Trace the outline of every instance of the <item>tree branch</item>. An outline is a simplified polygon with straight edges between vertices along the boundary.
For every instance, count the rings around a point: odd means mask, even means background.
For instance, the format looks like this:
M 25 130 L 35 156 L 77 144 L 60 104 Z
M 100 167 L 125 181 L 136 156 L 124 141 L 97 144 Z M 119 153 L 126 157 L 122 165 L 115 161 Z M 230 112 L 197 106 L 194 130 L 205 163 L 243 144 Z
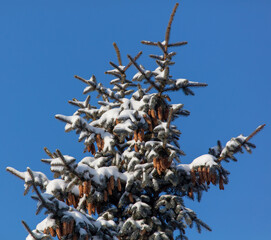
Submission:
M 120 65 L 122 66 L 122 62 L 121 58 L 120 51 L 116 43 L 114 42 L 113 41 L 113 45 L 116 52 L 119 64 Z
M 240 148 L 253 137 L 264 128 L 266 124 L 262 124 L 264 125 L 261 125 L 254 130 L 248 137 L 247 136 L 245 140 L 241 145 L 240 143 L 237 149 Z M 216 161 L 220 162 L 226 157 L 221 157 Z
M 167 53 L 168 46 L 170 35 L 171 26 L 174 18 L 174 16 L 176 12 L 177 8 L 179 5 L 179 3 L 176 3 L 171 14 L 169 22 L 167 28 L 165 36 L 165 50 Z
M 140 67 L 134 60 L 135 59 L 132 59 L 130 55 L 127 55 L 127 56 L 129 59 L 134 65 L 137 69 L 145 78 L 159 93 L 160 91 L 160 90 L 158 86 L 156 86 L 156 84 L 148 77 L 147 76 L 145 73 Z

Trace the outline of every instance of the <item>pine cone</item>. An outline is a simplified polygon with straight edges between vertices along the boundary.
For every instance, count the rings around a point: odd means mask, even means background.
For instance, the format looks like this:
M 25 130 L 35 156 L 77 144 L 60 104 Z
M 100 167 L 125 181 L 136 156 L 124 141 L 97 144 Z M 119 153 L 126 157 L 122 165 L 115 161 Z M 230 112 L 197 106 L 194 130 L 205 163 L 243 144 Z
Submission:
M 62 224 L 63 234 L 64 236 L 68 234 L 68 224 L 65 220 Z
M 114 189 L 114 176 L 111 176 L 109 180 L 110 182 L 110 186 L 113 191 Z
M 209 185 L 211 181 L 211 179 L 210 168 L 208 167 L 206 172 L 207 178 L 207 184 Z
M 188 192 L 188 196 L 192 199 L 194 199 L 194 195 L 192 187 L 190 187 Z
M 138 133 L 138 138 L 140 142 L 144 141 L 144 129 L 141 128 Z
M 132 194 L 133 193 L 129 193 L 128 196 L 129 199 L 132 204 L 134 201 Z
M 52 228 L 54 227 L 49 227 L 49 231 L 52 237 L 55 237 L 56 235 L 56 233 L 54 229 Z
M 99 153 L 101 150 L 102 152 L 102 139 L 100 134 L 97 134 L 96 137 L 96 141 Z
M 61 240 L 62 235 L 61 230 L 58 226 L 56 229 L 56 234 L 59 240 Z
M 138 140 L 138 134 L 136 129 L 134 132 L 134 139 L 136 143 Z
M 109 181 L 107 184 L 107 190 L 109 195 L 112 195 L 112 191 L 111 186 Z
M 83 192 L 87 197 L 88 195 L 88 183 L 89 182 L 85 181 L 83 183 Z
M 108 199 L 108 195 L 106 190 L 104 190 L 104 200 L 106 203 Z
M 196 183 L 196 179 L 195 170 L 192 168 L 190 172 L 191 180 L 191 181 L 193 184 L 194 186 Z
M 117 179 L 118 191 L 121 191 L 122 187 L 121 188 L 121 183 L 120 178 Z
M 79 189 L 79 197 L 83 197 L 84 192 L 83 191 L 83 187 L 80 183 L 78 187 Z
M 88 204 L 87 202 L 87 206 L 88 214 L 91 215 L 92 213 L 92 204 L 90 201 Z
M 216 173 L 215 172 L 211 172 L 211 181 L 213 185 L 216 185 Z
M 158 116 L 159 120 L 161 120 L 162 122 L 163 118 L 163 110 L 161 106 L 159 106 L 158 109 Z
M 224 187 L 223 176 L 220 175 L 219 180 L 219 188 L 220 190 L 224 190 Z
M 206 182 L 207 182 L 206 168 L 207 167 L 203 167 L 202 170 L 202 174 L 204 184 Z
M 94 143 L 91 143 L 90 147 L 90 151 L 93 156 L 96 154 L 95 146 Z
M 198 167 L 198 171 L 197 169 L 199 176 L 199 184 L 201 184 L 205 181 L 203 181 L 203 176 L 202 172 L 201 167 Z

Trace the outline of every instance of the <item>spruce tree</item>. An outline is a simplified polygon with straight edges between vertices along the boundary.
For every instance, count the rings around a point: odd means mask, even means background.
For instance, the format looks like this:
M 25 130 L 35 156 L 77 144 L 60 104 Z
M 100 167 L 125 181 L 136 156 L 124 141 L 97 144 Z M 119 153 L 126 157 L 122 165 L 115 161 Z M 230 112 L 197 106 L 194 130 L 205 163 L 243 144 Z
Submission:
M 56 115 L 56 118 L 66 123 L 65 129 L 66 133 L 73 130 L 79 135 L 79 141 L 84 143 L 84 151 L 88 155 L 80 161 L 58 150 L 52 152 L 44 148 L 48 158 L 41 160 L 50 166 L 54 179 L 50 180 L 44 173 L 32 171 L 29 167 L 24 173 L 8 166 L 8 171 L 25 181 L 25 195 L 32 188 L 36 194 L 32 198 L 37 201 L 37 214 L 45 209 L 46 218 L 32 231 L 24 221 L 22 222 L 29 234 L 27 240 L 55 239 L 102 239 L 115 239 L 127 240 L 146 239 L 155 240 L 178 239 L 187 239 L 185 234 L 186 228 L 195 225 L 200 233 L 202 228 L 211 230 L 209 226 L 197 217 L 196 213 L 184 205 L 183 197 L 200 200 L 203 192 L 208 190 L 212 184 L 223 190 L 228 181 L 229 172 L 222 166 L 222 162 L 237 161 L 234 154 L 242 153 L 244 149 L 249 152 L 256 146 L 248 141 L 265 126 L 260 126 L 248 136 L 240 135 L 228 141 L 224 147 L 219 140 L 217 146 L 210 148 L 208 153 L 198 157 L 189 164 L 180 164 L 180 157 L 185 155 L 179 145 L 180 130 L 172 122 L 181 116 L 189 116 L 189 111 L 184 109 L 182 103 L 171 103 L 169 93 L 173 91 L 182 91 L 184 95 L 194 95 L 193 88 L 208 86 L 204 83 L 193 82 L 186 79 L 172 77 L 170 69 L 175 63 L 172 58 L 177 54 L 170 49 L 187 44 L 187 42 L 170 43 L 170 36 L 171 26 L 178 5 L 177 3 L 172 11 L 163 42 L 142 41 L 143 44 L 161 49 L 161 55 L 149 55 L 158 64 L 156 69 L 150 70 L 137 63 L 142 51 L 134 57 L 128 55 L 127 65 L 123 63 L 117 43 L 113 44 L 117 57 L 118 63 L 109 62 L 113 69 L 104 72 L 112 76 L 112 89 L 105 87 L 102 83 L 98 83 L 94 75 L 88 80 L 78 76 L 74 76 L 85 84 L 84 94 L 96 91 L 101 99 L 98 108 L 90 104 L 90 94 L 83 102 L 75 99 L 68 102 L 78 108 L 72 116 Z M 128 71 L 132 66 L 138 71 L 132 78 L 128 78 Z

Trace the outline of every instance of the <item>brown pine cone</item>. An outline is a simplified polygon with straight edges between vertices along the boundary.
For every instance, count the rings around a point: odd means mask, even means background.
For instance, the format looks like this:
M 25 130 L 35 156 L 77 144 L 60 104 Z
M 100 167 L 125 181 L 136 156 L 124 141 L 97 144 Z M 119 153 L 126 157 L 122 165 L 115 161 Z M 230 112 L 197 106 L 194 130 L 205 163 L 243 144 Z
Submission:
M 91 143 L 90 147 L 90 151 L 92 155 L 95 155 L 96 153 L 96 151 L 94 143 Z
M 160 163 L 161 165 L 160 158 L 159 160 L 158 158 L 157 165 L 156 169 L 159 175 L 161 175 L 162 171 L 161 172 L 161 167 Z
M 165 158 L 160 158 L 160 162 L 161 170 L 163 173 L 167 168 L 166 163 L 167 165 L 167 159 Z
M 54 229 L 52 228 L 54 227 L 49 227 L 49 231 L 52 237 L 55 237 L 56 235 L 56 233 Z
M 92 205 L 92 213 L 95 214 L 96 208 L 96 207 L 93 203 Z
M 144 130 L 145 129 L 141 128 L 138 133 L 138 138 L 140 142 L 144 141 Z
M 206 168 L 207 167 L 203 167 L 202 170 L 202 174 L 204 184 L 206 182 L 207 182 Z
M 73 204 L 72 192 L 71 194 L 69 191 L 68 195 L 68 199 L 67 197 L 68 203 L 69 206 Z
M 190 186 L 188 193 L 188 196 L 192 199 L 194 199 L 194 195 L 193 190 Z
M 134 201 L 132 194 L 133 193 L 129 193 L 128 196 L 129 199 L 132 204 Z
M 121 188 L 121 183 L 120 178 L 117 179 L 118 191 L 121 191 L 122 187 Z
M 56 229 L 56 234 L 59 240 L 61 240 L 62 235 L 61 230 L 58 226 Z
M 224 185 L 223 178 L 221 175 L 219 178 L 219 188 L 220 190 L 224 190 Z
M 201 184 L 205 181 L 203 181 L 203 176 L 202 172 L 201 167 L 198 167 L 197 172 L 198 170 L 199 178 L 199 184 Z
M 72 194 L 72 205 L 76 208 L 77 207 L 76 198 L 74 194 Z
M 138 134 L 136 129 L 134 132 L 134 139 L 136 143 L 138 140 Z
M 153 158 L 153 162 L 154 168 L 157 168 L 157 161 L 158 163 L 157 158 Z
M 74 229 L 74 227 L 75 221 L 73 220 L 69 222 L 69 234 L 73 233 Z
M 91 189 L 91 181 L 90 179 L 87 183 L 87 193 L 89 196 Z
M 114 190 L 114 176 L 111 176 L 109 180 L 111 189 Z
M 89 182 L 85 181 L 83 183 L 83 192 L 87 197 L 88 195 L 88 183 Z
M 168 101 L 171 101 L 170 97 L 167 95 L 166 98 Z
M 108 199 L 108 195 L 106 190 L 104 190 L 104 200 L 106 203 Z
M 196 177 L 194 168 L 192 168 L 190 172 L 191 180 L 191 181 L 193 184 L 194 186 L 196 183 Z
M 92 203 L 88 202 L 87 205 L 88 214 L 91 215 L 92 213 Z
M 206 176 L 207 174 L 207 184 L 209 185 L 211 181 L 210 167 L 207 167 Z
M 96 137 L 96 141 L 99 153 L 102 149 L 102 145 L 101 141 L 102 139 L 100 134 L 97 134 Z
M 87 145 L 87 151 L 90 152 L 91 150 L 91 146 L 89 145 Z
M 213 185 L 216 185 L 216 173 L 215 172 L 211 172 L 211 181 Z
M 68 234 L 68 222 L 64 221 L 62 224 L 63 234 L 64 236 Z
M 109 181 L 107 184 L 107 190 L 109 195 L 112 195 L 112 191 L 111 186 Z
M 80 198 L 83 197 L 83 193 L 84 195 L 83 190 L 83 185 L 81 184 L 80 183 L 78 187 L 79 189 L 79 196 Z
M 163 110 L 161 106 L 160 107 L 159 105 L 158 109 L 157 113 L 158 111 L 158 116 L 159 120 L 161 120 L 162 122 L 163 118 Z

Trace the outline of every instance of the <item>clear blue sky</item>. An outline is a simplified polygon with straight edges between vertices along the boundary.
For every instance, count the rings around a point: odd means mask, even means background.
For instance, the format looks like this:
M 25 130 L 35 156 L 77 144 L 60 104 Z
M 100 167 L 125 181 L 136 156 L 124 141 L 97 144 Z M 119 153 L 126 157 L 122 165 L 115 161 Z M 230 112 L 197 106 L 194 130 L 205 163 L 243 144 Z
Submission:
M 74 134 L 64 133 L 64 124 L 54 119 L 55 113 L 72 114 L 75 109 L 66 102 L 72 98 L 85 99 L 82 94 L 83 84 L 72 77 L 76 74 L 86 78 L 93 74 L 106 85 L 110 79 L 102 73 L 110 67 L 108 61 L 116 61 L 112 43 L 117 42 L 124 57 L 128 54 L 134 55 L 141 49 L 144 53 L 139 62 L 143 63 L 147 66 L 154 66 L 147 56 L 151 53 L 157 53 L 156 49 L 140 45 L 141 40 L 162 41 L 170 13 L 176 1 L 148 0 L 129 1 L 125 0 L 109 1 L 33 0 L 21 1 L 17 0 L 0 1 L 0 21 L 1 113 L 0 159 L 1 205 L 1 240 L 24 239 L 27 234 L 20 222 L 23 218 L 33 229 L 43 216 L 35 216 L 36 203 L 29 196 L 23 197 L 23 182 L 5 171 L 6 166 L 12 166 L 24 171 L 28 165 L 35 171 L 43 171 L 52 179 L 48 166 L 39 161 L 46 156 L 43 151 L 44 145 L 53 150 L 59 148 L 63 153 L 71 155 L 79 159 L 84 156 L 82 152 L 83 147 Z M 173 73 L 175 77 L 187 78 L 192 81 L 206 82 L 209 86 L 203 89 L 196 89 L 195 97 L 174 94 L 173 103 L 182 102 L 191 113 L 190 118 L 183 118 L 176 122 L 183 134 L 180 143 L 187 156 L 182 159 L 183 163 L 189 163 L 196 157 L 207 152 L 209 147 L 214 146 L 218 138 L 224 142 L 242 133 L 247 135 L 263 122 L 268 126 L 252 140 L 258 145 L 253 154 L 238 155 L 238 163 L 231 163 L 226 166 L 231 172 L 229 185 L 222 191 L 212 189 L 204 195 L 201 204 L 187 200 L 186 205 L 196 211 L 199 217 L 212 227 L 213 232 L 204 231 L 200 236 L 195 229 L 186 231 L 191 240 L 271 239 L 271 208 L 270 171 L 271 167 L 270 142 L 271 96 L 270 61 L 271 51 L 270 44 L 271 0 L 182 0 L 174 21 L 171 39 L 175 41 L 189 41 L 188 45 L 179 49 Z

